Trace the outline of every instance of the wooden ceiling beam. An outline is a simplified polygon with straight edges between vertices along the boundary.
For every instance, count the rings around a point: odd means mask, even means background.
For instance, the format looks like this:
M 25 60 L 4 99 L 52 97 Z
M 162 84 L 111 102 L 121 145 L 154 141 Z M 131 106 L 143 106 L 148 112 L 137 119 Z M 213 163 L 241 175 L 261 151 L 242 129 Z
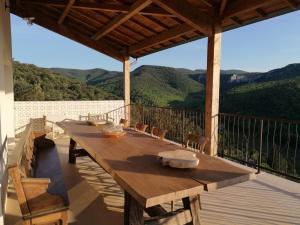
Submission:
M 90 24 L 95 24 L 100 27 L 101 25 L 102 27 L 102 23 L 98 20 L 93 17 L 90 16 L 84 12 L 80 12 L 80 11 L 75 10 L 71 12 L 70 16 L 73 15 L 74 15 L 73 19 L 76 19 L 77 16 L 81 18 L 83 18 L 85 19 L 80 22 L 84 24 L 87 26 L 92 25 Z M 126 38 L 126 40 L 129 40 L 129 42 L 138 42 L 136 41 L 138 40 L 133 37 L 129 36 L 125 33 L 120 31 L 114 31 L 118 36 L 122 36 Z M 118 39 L 118 42 L 122 42 L 122 40 Z M 112 37 L 111 35 L 110 38 Z M 95 28 L 94 26 L 93 28 Z
M 256 10 L 257 14 L 261 17 L 266 17 L 267 15 L 267 13 L 263 10 L 261 8 L 257 8 Z
M 208 0 L 201 0 L 206 6 L 210 7 L 214 7 L 214 3 L 212 1 Z
M 152 3 L 152 0 L 138 0 L 131 6 L 129 11 L 127 12 L 129 13 L 121 14 L 116 17 L 110 22 L 107 24 L 100 30 L 95 34 L 92 37 L 92 39 L 97 40 L 109 33 L 120 25 L 128 20 L 135 15 L 140 11 Z
M 130 6 L 122 4 L 118 4 L 91 2 L 76 2 L 72 5 L 72 9 L 92 10 L 99 11 L 113 12 L 120 13 L 126 13 L 130 10 Z M 67 2 L 59 0 L 20 0 L 21 3 L 28 4 L 48 5 L 56 7 L 62 8 L 66 7 Z M 158 16 L 175 17 L 175 16 L 158 7 L 152 7 L 150 6 L 140 11 L 139 14 L 146 15 Z
M 103 40 L 99 41 L 95 41 L 91 39 L 87 36 L 82 34 L 79 32 L 69 28 L 62 24 L 58 24 L 56 20 L 44 14 L 37 10 L 30 9 L 30 14 L 35 18 L 34 23 L 47 29 L 54 32 L 59 34 L 72 40 L 82 44 L 93 49 L 109 56 L 119 61 L 123 62 L 125 57 L 125 55 L 113 47 L 105 41 Z M 16 7 L 18 8 L 12 8 L 11 11 L 14 14 L 23 18 L 24 17 L 28 16 L 26 13 L 27 10 L 22 8 Z
M 229 0 L 221 0 L 221 2 L 219 10 L 219 16 L 222 16 L 226 8 L 228 1 Z
M 271 3 L 275 1 L 276 0 L 234 0 L 236 1 L 231 1 L 231 3 L 229 4 L 227 4 L 227 8 L 225 10 L 223 14 L 222 19 L 226 19 L 232 17 L 251 11 L 255 10 L 258 8 L 262 7 Z
M 129 54 L 133 54 L 140 51 L 162 43 L 178 37 L 195 30 L 194 28 L 186 24 L 183 24 L 162 32 L 141 42 L 129 47 Z
M 187 1 L 177 0 L 153 0 L 153 2 L 162 8 L 170 13 L 171 13 L 176 16 L 187 24 L 204 34 L 209 35 L 212 33 L 212 20 L 211 16 L 208 15 L 195 8 L 194 6 L 189 4 Z
M 234 22 L 234 23 L 238 25 L 242 25 L 242 21 L 238 19 L 238 18 L 234 16 L 235 17 L 230 17 L 230 20 Z
M 69 1 L 65 9 L 60 17 L 58 21 L 58 24 L 62 24 L 64 20 L 69 12 L 72 6 L 75 2 L 75 0 L 69 0 Z

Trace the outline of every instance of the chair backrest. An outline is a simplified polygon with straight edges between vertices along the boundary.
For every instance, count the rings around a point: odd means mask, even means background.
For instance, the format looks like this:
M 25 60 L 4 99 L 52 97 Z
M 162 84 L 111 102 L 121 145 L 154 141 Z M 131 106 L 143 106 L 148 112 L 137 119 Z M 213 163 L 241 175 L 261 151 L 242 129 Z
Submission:
M 41 117 L 43 118 L 32 118 L 30 119 L 30 123 L 32 127 L 32 130 L 36 132 L 43 132 L 45 131 L 46 123 L 46 116 Z
M 189 133 L 185 144 L 186 148 L 190 148 L 194 150 L 197 150 L 202 153 L 204 152 L 204 149 L 207 142 L 208 141 L 207 138 L 206 138 L 202 136 Z
M 22 179 L 19 167 L 17 166 L 13 166 L 8 169 L 9 175 L 11 176 L 15 189 L 17 197 L 20 207 L 22 214 L 22 215 L 26 215 L 30 214 L 30 212 L 29 207 L 27 203 L 27 199 L 25 193 L 21 180 Z
M 148 126 L 147 124 L 140 123 L 136 123 L 135 125 L 135 129 L 139 131 L 145 132 Z
M 128 127 L 128 120 L 121 118 L 119 122 L 119 124 L 123 126 L 124 127 Z
M 157 129 L 159 128 L 153 127 L 152 127 L 151 131 L 151 135 L 154 136 L 156 136 L 163 140 L 165 138 L 167 131 L 168 130 Z
M 32 129 L 33 128 L 32 124 L 29 124 L 26 129 L 18 143 L 13 155 L 11 157 L 12 161 L 8 167 L 8 171 L 14 185 L 18 201 L 21 209 L 22 215 L 26 215 L 30 213 L 29 207 L 28 207 L 26 194 L 22 182 L 22 178 L 31 177 L 32 173 L 32 168 L 34 157 L 34 135 Z

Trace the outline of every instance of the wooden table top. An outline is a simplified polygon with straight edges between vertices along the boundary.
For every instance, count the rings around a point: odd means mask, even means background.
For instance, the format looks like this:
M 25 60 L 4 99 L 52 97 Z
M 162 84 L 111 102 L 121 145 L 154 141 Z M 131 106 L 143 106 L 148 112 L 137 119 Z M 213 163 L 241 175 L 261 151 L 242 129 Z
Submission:
M 200 194 L 204 189 L 208 191 L 242 182 L 252 179 L 255 175 L 251 172 L 232 165 L 218 158 L 202 154 L 198 154 L 199 162 L 198 168 L 193 169 L 176 169 L 162 166 L 157 156 L 159 152 L 164 151 L 180 149 L 178 145 L 163 141 L 133 130 L 126 130 L 126 135 L 118 138 L 102 138 L 98 127 L 88 126 L 86 122 L 75 121 L 58 123 L 59 126 L 64 129 L 67 134 L 90 154 L 98 164 L 110 174 L 120 186 L 132 195 L 145 208 L 178 199 L 194 195 Z

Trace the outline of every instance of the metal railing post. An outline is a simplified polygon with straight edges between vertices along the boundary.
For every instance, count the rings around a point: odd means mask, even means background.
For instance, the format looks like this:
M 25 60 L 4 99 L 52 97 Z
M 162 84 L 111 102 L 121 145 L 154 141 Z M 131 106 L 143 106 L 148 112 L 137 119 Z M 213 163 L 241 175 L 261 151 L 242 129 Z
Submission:
M 145 123 L 144 112 L 144 106 L 142 104 L 142 123 Z
M 184 123 L 185 115 L 185 111 L 183 108 L 182 113 L 182 145 L 184 145 L 184 141 L 185 137 L 184 132 Z
M 259 152 L 258 163 L 257 170 L 257 174 L 259 174 L 261 170 L 261 167 L 262 153 L 263 137 L 263 122 L 265 121 L 261 120 L 261 124 L 260 135 L 260 145 Z

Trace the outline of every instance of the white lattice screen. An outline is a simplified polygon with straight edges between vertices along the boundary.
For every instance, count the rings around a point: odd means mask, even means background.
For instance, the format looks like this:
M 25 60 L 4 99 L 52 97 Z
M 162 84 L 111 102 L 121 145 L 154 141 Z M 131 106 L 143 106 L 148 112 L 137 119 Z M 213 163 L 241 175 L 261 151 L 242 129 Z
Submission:
M 79 115 L 87 115 L 88 113 L 95 114 L 100 114 L 105 113 L 124 106 L 124 100 L 109 100 L 107 101 L 15 101 L 15 128 L 18 129 L 25 125 L 29 122 L 30 118 L 39 118 L 44 115 L 48 118 L 46 119 L 56 122 L 60 121 L 64 119 L 79 119 Z

